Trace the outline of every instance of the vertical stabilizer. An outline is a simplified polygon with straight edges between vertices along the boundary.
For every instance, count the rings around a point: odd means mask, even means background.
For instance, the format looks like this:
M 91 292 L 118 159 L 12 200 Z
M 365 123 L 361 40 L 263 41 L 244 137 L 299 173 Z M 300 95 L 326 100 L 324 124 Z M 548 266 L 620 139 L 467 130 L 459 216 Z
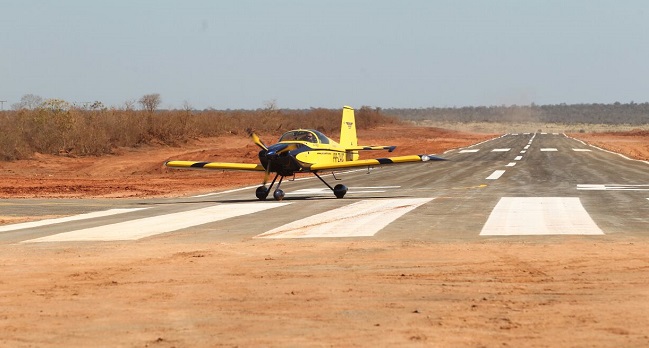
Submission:
M 346 148 L 353 147 L 357 147 L 357 140 L 355 118 L 354 113 L 354 109 L 348 106 L 344 106 L 343 108 L 341 128 L 340 145 Z M 347 160 L 356 160 L 359 158 L 358 151 L 348 151 L 347 156 Z
M 343 109 L 342 120 L 341 127 L 340 144 L 345 147 L 353 147 L 357 146 L 356 124 L 355 123 L 354 109 L 348 106 L 344 106 Z

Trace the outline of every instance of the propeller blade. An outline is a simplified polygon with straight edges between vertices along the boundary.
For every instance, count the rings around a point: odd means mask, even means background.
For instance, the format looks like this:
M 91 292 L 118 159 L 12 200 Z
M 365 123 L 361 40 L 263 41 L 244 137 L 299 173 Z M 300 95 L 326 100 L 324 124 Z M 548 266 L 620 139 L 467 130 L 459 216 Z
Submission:
M 268 151 L 268 149 L 266 146 L 256 134 L 255 132 L 250 129 L 248 129 L 249 134 L 254 143 L 262 149 Z
M 270 168 L 271 164 L 272 163 L 268 162 L 265 173 L 263 182 L 263 186 L 265 187 L 269 179 L 270 173 Z

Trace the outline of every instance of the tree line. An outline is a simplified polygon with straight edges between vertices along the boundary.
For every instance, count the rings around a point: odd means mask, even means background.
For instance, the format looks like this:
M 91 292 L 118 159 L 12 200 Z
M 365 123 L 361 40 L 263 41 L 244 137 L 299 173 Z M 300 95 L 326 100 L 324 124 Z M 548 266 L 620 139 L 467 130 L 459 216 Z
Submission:
M 574 104 L 538 105 L 532 104 L 528 106 L 473 106 L 459 107 L 401 108 L 381 109 L 384 113 L 408 120 L 426 120 L 450 122 L 492 122 L 496 123 L 509 122 L 536 122 L 570 124 L 605 124 L 616 125 L 620 124 L 637 125 L 649 125 L 649 103 L 621 103 L 617 102 L 610 104 Z

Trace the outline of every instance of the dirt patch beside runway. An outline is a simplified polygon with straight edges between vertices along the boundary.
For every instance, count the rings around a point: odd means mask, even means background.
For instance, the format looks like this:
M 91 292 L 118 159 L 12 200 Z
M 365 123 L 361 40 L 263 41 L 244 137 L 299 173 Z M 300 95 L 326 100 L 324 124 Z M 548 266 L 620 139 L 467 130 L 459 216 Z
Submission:
M 129 243 L 0 245 L 0 263 L 3 269 L 0 290 L 3 311 L 0 315 L 0 346 L 135 346 L 164 347 L 210 346 L 465 346 L 476 347 L 513 346 L 649 346 L 649 261 L 647 241 L 609 242 L 601 238 L 562 238 L 560 242 L 530 243 L 490 240 L 480 243 L 434 243 L 414 242 L 293 240 L 275 241 L 251 240 L 238 243 L 178 244 L 169 239 Z
M 582 133 L 569 135 L 573 137 L 582 140 L 599 147 L 615 152 L 620 153 L 632 158 L 642 160 L 649 161 L 649 130 L 636 129 L 631 131 L 622 132 Z

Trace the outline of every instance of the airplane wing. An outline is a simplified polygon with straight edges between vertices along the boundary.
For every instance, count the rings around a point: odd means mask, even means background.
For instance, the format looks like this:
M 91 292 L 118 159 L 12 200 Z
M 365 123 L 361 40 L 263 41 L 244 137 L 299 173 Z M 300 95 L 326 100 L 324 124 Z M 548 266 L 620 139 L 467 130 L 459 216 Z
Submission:
M 415 162 L 438 161 L 447 160 L 442 158 L 431 155 L 409 155 L 407 156 L 403 156 L 384 158 L 349 161 L 337 163 L 317 164 L 317 163 L 310 166 L 310 171 L 316 171 L 338 169 L 357 167 L 365 167 L 382 165 Z
M 395 146 L 356 146 L 352 147 L 346 147 L 345 150 L 348 151 L 371 150 L 388 150 L 388 152 L 392 152 L 397 147 Z
M 185 161 L 165 161 L 165 166 L 173 168 L 194 169 L 226 170 L 256 171 L 265 171 L 264 167 L 260 164 L 235 163 L 215 162 L 207 162 Z

